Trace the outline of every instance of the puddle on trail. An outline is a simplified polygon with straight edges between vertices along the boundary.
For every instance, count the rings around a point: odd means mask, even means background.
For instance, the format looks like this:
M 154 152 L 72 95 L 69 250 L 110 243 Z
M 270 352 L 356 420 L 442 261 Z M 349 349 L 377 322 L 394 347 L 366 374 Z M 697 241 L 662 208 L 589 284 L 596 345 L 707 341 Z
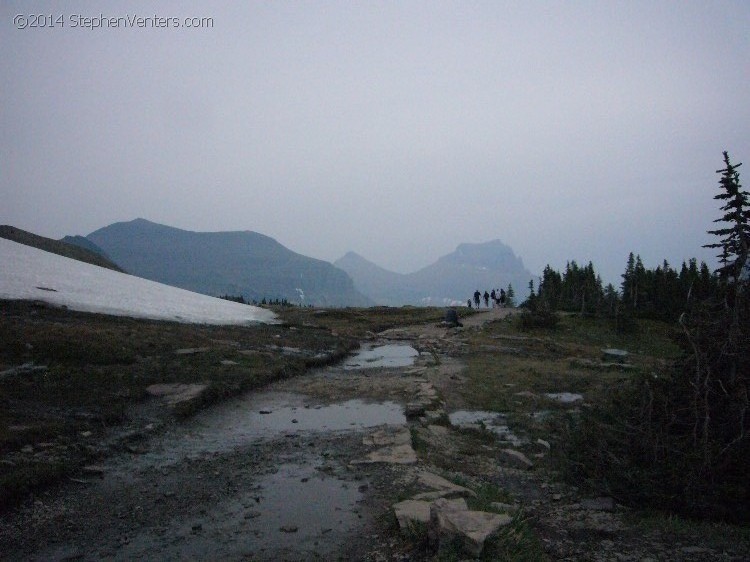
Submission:
M 118 553 L 125 559 L 155 559 L 163 557 L 167 552 L 175 559 L 218 559 L 287 560 L 325 559 L 353 533 L 357 533 L 361 522 L 358 505 L 362 495 L 358 483 L 341 480 L 321 473 L 308 458 L 307 462 L 282 464 L 275 473 L 267 475 L 258 480 L 255 486 L 235 499 L 217 506 L 204 515 L 173 522 L 162 534 L 172 539 L 166 544 L 164 538 L 147 532 L 136 536 Z
M 419 355 L 419 352 L 411 346 L 400 344 L 390 344 L 375 346 L 368 344 L 361 348 L 357 354 L 347 359 L 343 364 L 343 368 L 347 370 L 375 368 L 382 367 L 390 368 L 411 366 Z
M 449 414 L 450 423 L 457 427 L 468 428 L 485 426 L 483 427 L 496 434 L 500 440 L 509 442 L 516 446 L 523 444 L 525 440 L 515 435 L 509 428 L 505 415 L 497 412 L 483 411 L 467 411 L 461 410 Z
M 142 455 L 142 462 L 157 466 L 164 466 L 177 463 L 186 458 L 198 458 L 207 454 L 226 453 L 259 441 L 270 441 L 284 436 L 310 432 L 328 432 L 357 431 L 383 425 L 401 425 L 406 423 L 402 405 L 392 402 L 370 403 L 359 400 L 354 400 L 328 405 L 310 403 L 308 397 L 300 394 L 273 392 L 251 394 L 211 410 L 197 414 L 179 438 L 172 436 L 162 440 L 161 445 Z

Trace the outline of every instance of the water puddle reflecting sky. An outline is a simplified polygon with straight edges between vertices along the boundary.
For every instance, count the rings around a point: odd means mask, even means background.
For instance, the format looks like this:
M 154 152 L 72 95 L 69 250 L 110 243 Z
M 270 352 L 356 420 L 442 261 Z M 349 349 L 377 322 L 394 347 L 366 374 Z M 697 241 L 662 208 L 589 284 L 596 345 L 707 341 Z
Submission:
M 157 465 L 166 465 L 175 463 L 186 457 L 196 458 L 206 454 L 229 452 L 259 441 L 270 441 L 284 436 L 310 432 L 327 432 L 358 431 L 383 425 L 401 425 L 406 423 L 402 406 L 394 402 L 370 403 L 358 399 L 329 405 L 311 403 L 309 397 L 299 394 L 275 392 L 251 394 L 239 399 L 230 401 L 219 407 L 197 414 L 179 438 L 168 437 L 162 441 L 161 447 L 156 447 L 142 456 L 146 463 Z
M 356 355 L 347 359 L 343 364 L 343 368 L 347 370 L 375 368 L 385 368 L 405 367 L 413 365 L 419 354 L 417 350 L 410 346 L 401 344 L 391 344 L 375 346 L 368 344 L 362 347 Z

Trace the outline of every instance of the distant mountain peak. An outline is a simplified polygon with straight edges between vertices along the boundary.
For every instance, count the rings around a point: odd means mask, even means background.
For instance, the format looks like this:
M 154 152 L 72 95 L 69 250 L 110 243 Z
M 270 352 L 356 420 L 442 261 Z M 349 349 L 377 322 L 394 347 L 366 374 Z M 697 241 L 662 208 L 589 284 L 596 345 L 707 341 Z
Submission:
M 86 238 L 98 246 L 130 272 L 148 279 L 213 296 L 225 295 L 242 296 L 247 300 L 277 299 L 300 303 L 300 296 L 304 295 L 305 304 L 328 306 L 366 306 L 372 303 L 355 289 L 352 281 L 346 273 L 327 262 L 295 253 L 272 238 L 252 231 L 192 232 L 138 218 L 131 221 L 114 223 L 89 234 Z
M 432 264 L 413 273 L 401 274 L 386 270 L 353 252 L 349 252 L 334 264 L 348 273 L 359 290 L 379 304 L 394 305 L 430 303 L 434 305 L 460 303 L 465 303 L 477 287 L 488 290 L 507 287 L 510 283 L 517 289 L 527 285 L 532 276 L 525 268 L 520 257 L 516 256 L 511 248 L 498 239 L 486 242 L 459 244 L 454 252 L 441 257 Z

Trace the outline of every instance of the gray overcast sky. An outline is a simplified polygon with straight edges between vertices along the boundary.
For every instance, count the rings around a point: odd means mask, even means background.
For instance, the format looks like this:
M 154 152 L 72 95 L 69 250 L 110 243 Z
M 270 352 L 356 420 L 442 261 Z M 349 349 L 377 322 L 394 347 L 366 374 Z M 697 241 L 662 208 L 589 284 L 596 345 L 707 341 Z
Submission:
M 445 2 L 41 2 L 3 2 L 0 6 L 0 222 L 52 237 L 87 233 L 112 223 L 140 217 L 193 231 L 252 230 L 271 236 L 294 251 L 331 262 L 351 249 L 384 267 L 401 272 L 415 271 L 463 243 L 500 239 L 511 246 L 535 275 L 548 263 L 562 269 L 567 260 L 593 261 L 605 280 L 619 285 L 629 251 L 640 253 L 647 267 L 697 256 L 713 265 L 713 251 L 700 249 L 720 212 L 715 201 L 723 149 L 738 163 L 745 188 L 750 180 L 750 1 Z M 213 18 L 213 26 L 195 29 L 128 27 L 124 17 Z M 64 26 L 21 29 L 17 15 L 50 14 Z M 121 18 L 120 28 L 85 29 L 80 16 Z

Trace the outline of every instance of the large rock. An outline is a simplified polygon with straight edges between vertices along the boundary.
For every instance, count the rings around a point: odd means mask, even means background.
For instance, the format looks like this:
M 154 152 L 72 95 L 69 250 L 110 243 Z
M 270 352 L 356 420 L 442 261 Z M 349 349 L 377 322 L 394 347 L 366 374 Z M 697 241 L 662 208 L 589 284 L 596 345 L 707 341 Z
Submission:
M 431 541 L 439 550 L 442 544 L 448 544 L 459 541 L 464 551 L 471 556 L 477 557 L 481 555 L 486 540 L 496 534 L 503 527 L 509 524 L 512 520 L 509 515 L 468 510 L 465 500 L 461 498 L 453 500 L 442 498 L 433 502 L 430 507 L 430 517 L 428 529 L 428 535 Z
M 430 518 L 430 509 L 431 503 L 427 501 L 413 500 L 405 500 L 394 505 L 393 509 L 399 525 L 399 528 L 403 531 L 413 529 L 416 525 L 421 524 L 428 525 Z
M 426 471 L 422 471 L 418 477 L 418 483 L 424 487 L 430 488 L 432 491 L 418 494 L 414 496 L 414 500 L 434 500 L 442 498 L 476 497 L 476 493 L 469 489 L 453 483 L 433 473 Z

